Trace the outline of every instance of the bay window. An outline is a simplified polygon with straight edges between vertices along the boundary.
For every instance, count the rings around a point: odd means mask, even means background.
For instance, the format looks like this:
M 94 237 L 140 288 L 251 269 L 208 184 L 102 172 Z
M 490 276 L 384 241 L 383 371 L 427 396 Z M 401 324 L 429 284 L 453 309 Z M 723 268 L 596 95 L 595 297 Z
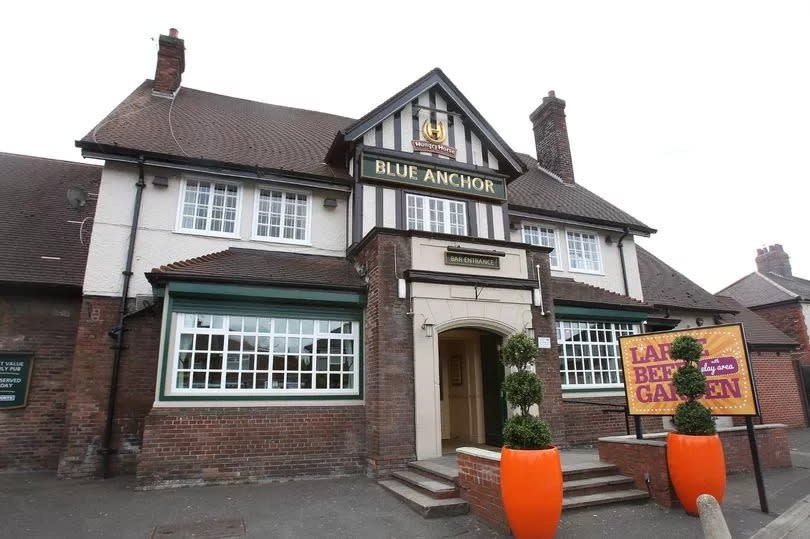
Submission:
M 174 349 L 172 359 L 172 394 L 187 395 L 352 395 L 359 395 L 359 321 L 225 315 L 194 313 L 177 313 Z
M 556 327 L 561 378 L 563 389 L 590 388 L 622 388 L 624 383 L 619 344 L 619 337 L 639 333 L 639 326 L 633 323 L 602 321 L 579 321 L 557 320 Z
M 414 194 L 407 194 L 406 200 L 407 212 L 407 228 L 411 229 L 458 235 L 467 235 L 466 204 L 463 202 Z

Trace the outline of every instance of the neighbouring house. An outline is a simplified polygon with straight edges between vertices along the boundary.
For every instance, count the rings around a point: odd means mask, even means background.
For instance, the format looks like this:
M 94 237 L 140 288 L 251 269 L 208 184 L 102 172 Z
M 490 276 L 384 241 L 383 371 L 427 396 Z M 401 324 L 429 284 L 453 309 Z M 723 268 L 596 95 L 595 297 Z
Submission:
M 55 470 L 65 439 L 66 396 L 71 383 L 73 355 L 82 302 L 82 285 L 95 205 L 102 170 L 100 166 L 0 152 L 0 239 L 0 359 L 3 382 L 0 392 L 0 471 Z M 25 365 L 29 379 L 22 373 L 17 384 L 7 378 L 9 365 Z M 27 402 L 14 403 L 15 389 L 28 394 Z
M 721 290 L 717 294 L 730 297 L 768 321 L 798 343 L 797 354 L 805 399 L 810 398 L 810 280 L 800 278 L 793 275 L 788 254 L 780 243 L 758 249 L 755 261 L 758 270 L 749 274 Z

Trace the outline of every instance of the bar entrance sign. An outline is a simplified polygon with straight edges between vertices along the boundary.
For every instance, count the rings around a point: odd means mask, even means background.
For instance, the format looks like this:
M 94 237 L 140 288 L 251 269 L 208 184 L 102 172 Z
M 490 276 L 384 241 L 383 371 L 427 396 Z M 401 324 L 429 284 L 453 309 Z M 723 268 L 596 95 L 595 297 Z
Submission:
M 26 407 L 27 403 L 33 364 L 33 357 L 32 353 L 4 352 L 0 354 L 0 410 Z

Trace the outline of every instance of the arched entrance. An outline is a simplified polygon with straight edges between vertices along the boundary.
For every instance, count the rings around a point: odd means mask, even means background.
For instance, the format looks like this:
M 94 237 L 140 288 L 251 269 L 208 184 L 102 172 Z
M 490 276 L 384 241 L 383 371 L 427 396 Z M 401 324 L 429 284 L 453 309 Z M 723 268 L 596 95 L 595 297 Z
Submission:
M 499 353 L 502 336 L 494 332 L 470 327 L 463 327 L 447 330 L 438 334 L 440 423 L 443 454 L 453 453 L 458 446 L 485 445 L 500 446 L 502 442 L 502 429 L 507 410 L 500 391 L 505 371 L 499 357 Z

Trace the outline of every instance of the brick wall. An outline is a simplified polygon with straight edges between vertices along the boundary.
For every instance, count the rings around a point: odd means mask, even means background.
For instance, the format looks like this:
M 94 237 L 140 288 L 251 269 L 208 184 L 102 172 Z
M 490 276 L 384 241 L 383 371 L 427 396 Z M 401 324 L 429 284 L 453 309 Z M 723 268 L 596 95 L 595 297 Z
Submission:
M 598 445 L 599 456 L 600 460 L 617 465 L 622 474 L 633 477 L 637 489 L 646 490 L 645 474 L 649 474 L 650 480 L 649 488 L 654 499 L 660 504 L 669 507 L 675 504 L 677 500 L 668 476 L 666 452 L 666 435 L 660 435 L 642 440 L 626 437 L 611 437 L 600 439 Z M 784 425 L 762 425 L 755 429 L 760 459 L 763 469 L 786 467 L 791 465 L 787 434 L 787 430 Z M 718 430 L 723 446 L 727 473 L 746 472 L 752 471 L 753 467 L 747 433 L 744 426 Z
M 374 234 L 356 255 L 355 262 L 366 269 L 368 284 L 368 296 L 364 324 L 364 349 L 366 413 L 369 475 L 383 476 L 415 459 L 415 424 L 412 317 L 408 315 L 409 300 L 397 298 L 397 275 L 394 268 L 400 273 L 411 266 L 410 238 L 381 231 Z
M 562 397 L 560 370 L 560 362 L 557 350 L 556 330 L 549 259 L 548 254 L 542 251 L 527 249 L 527 255 L 528 275 L 533 276 L 537 275 L 535 267 L 539 265 L 545 315 L 542 315 L 539 307 L 532 307 L 532 325 L 536 336 L 550 336 L 552 346 L 548 349 L 541 349 L 535 371 L 544 383 L 544 397 L 540 413 L 541 417 L 549 422 L 551 427 L 555 445 L 560 448 L 568 447 L 570 443 L 567 430 L 567 425 Z
M 102 447 L 113 360 L 113 339 L 107 334 L 118 322 L 119 298 L 85 296 L 83 300 L 77 334 L 67 405 L 67 437 L 59 464 L 59 476 L 64 477 L 95 477 L 101 473 L 102 460 L 97 451 Z M 152 310 L 141 312 L 128 319 L 124 350 L 121 356 L 115 418 L 111 446 L 118 451 L 111 458 L 111 472 L 116 473 L 134 473 L 143 435 L 143 422 L 154 401 L 161 319 L 160 306 Z
M 800 393 L 801 389 L 797 362 L 788 352 L 766 352 L 752 351 L 751 357 L 760 405 L 762 423 L 783 423 L 791 427 L 805 427 L 807 423 L 802 397 Z
M 70 374 L 72 357 L 81 301 L 78 292 L 72 295 L 59 295 L 53 292 L 31 291 L 24 293 L 18 290 L 14 294 L 4 290 L 0 296 L 0 351 L 33 351 L 34 363 L 27 408 L 0 411 L 0 470 L 4 471 L 56 469 L 64 437 L 66 387 Z
M 508 522 L 503 507 L 500 486 L 500 461 L 467 454 L 460 452 L 457 454 L 458 470 L 458 484 L 460 488 L 460 495 L 469 503 L 471 512 L 497 528 L 505 531 L 509 529 Z
M 756 314 L 764 318 L 773 325 L 798 342 L 800 346 L 797 351 L 799 355 L 800 362 L 804 365 L 810 365 L 810 339 L 808 332 L 807 324 L 802 313 L 801 304 L 797 303 L 773 306 L 759 309 L 755 309 Z
M 219 408 L 154 408 L 147 417 L 143 450 L 137 472 L 137 484 L 143 488 L 178 486 L 193 484 L 248 482 L 273 479 L 324 477 L 363 473 L 365 465 L 365 406 L 318 406 Z
M 605 404 L 605 406 L 578 403 L 571 400 L 564 400 L 563 407 L 567 438 L 572 445 L 594 444 L 598 438 L 608 436 L 623 435 L 627 434 L 625 416 L 622 409 L 608 404 L 620 405 L 624 406 L 626 402 L 624 396 L 614 397 L 584 397 L 580 399 L 573 397 L 571 399 Z M 661 417 L 647 416 L 642 418 L 642 428 L 645 433 L 659 432 L 663 430 Z M 635 425 L 633 417 L 629 417 L 630 434 L 635 434 Z

